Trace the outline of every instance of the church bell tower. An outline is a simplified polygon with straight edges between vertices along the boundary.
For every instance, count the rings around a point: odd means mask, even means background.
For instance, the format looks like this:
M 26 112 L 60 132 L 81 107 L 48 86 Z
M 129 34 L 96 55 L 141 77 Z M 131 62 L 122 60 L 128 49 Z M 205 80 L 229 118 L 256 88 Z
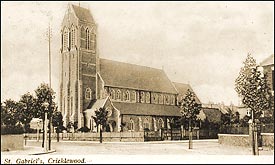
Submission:
M 97 93 L 96 87 L 97 85 L 98 59 L 96 45 L 96 25 L 92 16 L 89 9 L 84 8 L 76 5 L 69 4 L 66 12 L 62 22 L 61 31 L 61 41 L 60 58 L 61 60 L 60 69 L 59 104 L 59 109 L 62 113 L 63 116 L 64 126 L 67 127 L 69 123 L 75 124 L 79 128 L 84 127 L 84 119 L 83 112 L 88 106 L 92 99 L 96 99 Z

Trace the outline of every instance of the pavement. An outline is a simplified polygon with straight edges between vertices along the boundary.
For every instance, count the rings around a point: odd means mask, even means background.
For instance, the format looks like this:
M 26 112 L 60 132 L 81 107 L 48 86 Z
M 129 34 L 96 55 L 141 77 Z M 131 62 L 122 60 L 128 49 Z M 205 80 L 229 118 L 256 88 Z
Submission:
M 142 142 L 105 142 L 101 143 L 94 141 L 59 141 L 61 142 L 52 141 L 52 148 L 54 152 L 52 152 L 45 154 L 43 148 L 41 148 L 41 143 L 34 140 L 28 140 L 24 150 L 1 152 L 1 156 L 8 157 L 16 156 L 25 157 L 41 154 L 39 158 L 50 158 L 59 159 L 60 156 L 68 158 L 82 158 L 91 163 L 133 163 L 166 163 L 170 164 L 175 162 L 182 163 L 201 163 L 205 164 L 226 163 L 269 163 L 274 164 L 274 149 L 264 147 L 263 150 L 259 151 L 259 156 L 252 156 L 252 151 L 250 147 L 231 146 L 219 144 L 217 139 L 213 140 L 193 140 L 193 149 L 188 149 L 188 140 L 176 141 L 164 141 Z

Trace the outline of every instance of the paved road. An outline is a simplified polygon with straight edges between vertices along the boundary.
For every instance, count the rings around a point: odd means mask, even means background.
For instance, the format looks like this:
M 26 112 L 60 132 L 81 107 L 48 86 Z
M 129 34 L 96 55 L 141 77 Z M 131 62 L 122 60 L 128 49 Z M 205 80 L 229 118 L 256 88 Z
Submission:
M 227 146 L 219 144 L 217 140 L 193 140 L 193 149 L 188 149 L 188 141 L 187 140 L 183 141 L 145 142 L 105 142 L 101 144 L 97 142 L 81 141 L 70 141 L 52 142 L 52 148 L 56 150 L 52 155 L 64 155 L 62 154 L 71 155 L 78 155 L 89 154 L 93 155 L 97 154 L 112 155 L 159 155 L 251 155 L 252 152 L 250 147 Z M 23 155 L 31 153 L 36 152 L 36 150 L 41 150 L 41 142 L 31 141 L 29 140 L 23 151 L 19 151 L 1 152 L 1 154 L 21 154 Z M 260 153 L 260 155 L 274 155 L 274 151 L 267 148 L 264 148 Z
M 41 147 L 41 142 L 31 141 L 29 140 L 23 150 L 17 151 L 1 152 L 1 164 L 7 159 L 10 159 L 14 164 L 18 159 L 23 161 L 27 158 L 29 160 L 35 160 L 37 159 L 42 160 L 46 163 L 52 163 L 52 160 L 57 160 L 65 158 L 68 159 L 85 159 L 85 162 L 98 164 L 101 163 L 110 164 L 119 163 L 117 164 L 130 163 L 146 164 L 155 163 L 162 164 L 181 163 L 194 164 L 192 163 L 205 164 L 228 163 L 233 164 L 237 163 L 238 164 L 242 163 L 249 164 L 259 163 L 260 164 L 274 164 L 274 151 L 267 148 L 260 152 L 260 156 L 252 156 L 250 148 L 220 145 L 217 140 L 194 140 L 193 149 L 188 149 L 188 141 L 175 141 L 153 142 L 110 142 L 101 144 L 97 142 L 83 141 L 72 141 L 52 142 L 52 148 L 56 150 L 56 152 L 40 155 L 29 155 L 32 154 L 44 152 Z

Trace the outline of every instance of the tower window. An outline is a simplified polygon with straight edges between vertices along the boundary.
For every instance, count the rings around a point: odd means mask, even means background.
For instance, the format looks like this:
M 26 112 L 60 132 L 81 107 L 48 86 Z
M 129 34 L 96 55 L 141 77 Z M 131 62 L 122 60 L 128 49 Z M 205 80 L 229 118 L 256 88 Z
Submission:
M 85 95 L 85 99 L 90 100 L 91 100 L 92 96 L 92 92 L 90 88 L 86 88 Z
M 86 49 L 88 49 L 89 51 L 90 47 L 90 33 L 88 27 L 86 30 Z
M 71 49 L 73 49 L 75 45 L 75 29 L 76 28 L 72 27 L 71 34 Z
M 66 51 L 67 50 L 68 42 L 68 32 L 66 28 L 64 31 L 63 44 L 63 51 Z

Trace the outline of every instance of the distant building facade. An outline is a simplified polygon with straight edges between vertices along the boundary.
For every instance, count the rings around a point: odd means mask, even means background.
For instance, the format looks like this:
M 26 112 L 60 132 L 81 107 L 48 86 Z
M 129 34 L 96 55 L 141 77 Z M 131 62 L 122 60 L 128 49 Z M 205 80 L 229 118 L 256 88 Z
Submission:
M 188 84 L 177 83 L 171 82 L 163 70 L 99 58 L 97 47 L 97 26 L 89 10 L 75 5 L 69 5 L 62 23 L 61 36 L 61 48 L 60 52 L 61 56 L 60 76 L 59 97 L 59 108 L 62 113 L 65 127 L 69 122 L 76 123 L 77 121 L 78 128 L 85 126 L 93 131 L 97 131 L 95 123 L 92 117 L 96 109 L 105 108 L 108 112 L 108 126 L 107 131 L 113 132 L 124 131 L 141 131 L 145 129 L 154 130 L 158 130 L 161 128 L 169 128 L 171 123 L 177 118 L 181 116 L 180 110 L 177 102 L 183 98 L 188 89 L 193 90 Z M 199 104 L 201 102 L 196 96 L 196 100 Z

